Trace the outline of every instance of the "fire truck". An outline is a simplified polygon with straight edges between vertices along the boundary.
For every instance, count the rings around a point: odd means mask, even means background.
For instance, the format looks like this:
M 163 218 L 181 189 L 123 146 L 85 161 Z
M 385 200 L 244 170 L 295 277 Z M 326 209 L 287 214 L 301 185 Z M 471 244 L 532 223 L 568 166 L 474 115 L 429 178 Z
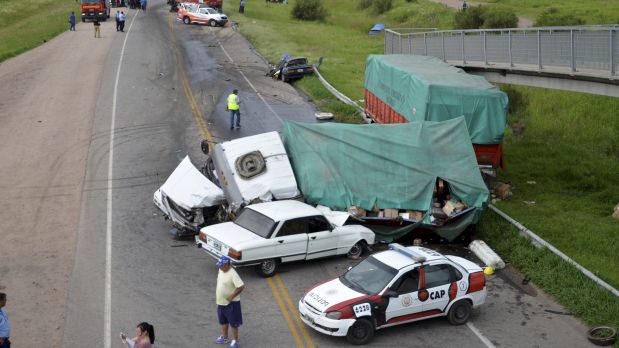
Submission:
M 96 19 L 102 21 L 104 21 L 110 17 L 110 3 L 107 2 L 107 0 L 80 0 L 81 19 L 84 23 L 87 19 L 92 20 Z

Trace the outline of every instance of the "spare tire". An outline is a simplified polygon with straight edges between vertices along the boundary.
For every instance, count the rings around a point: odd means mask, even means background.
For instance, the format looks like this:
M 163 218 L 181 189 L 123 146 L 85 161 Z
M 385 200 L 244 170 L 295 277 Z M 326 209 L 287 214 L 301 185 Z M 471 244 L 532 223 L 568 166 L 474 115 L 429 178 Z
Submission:
M 613 344 L 616 340 L 616 329 L 606 326 L 599 326 L 593 328 L 589 330 L 587 336 L 588 340 L 596 345 L 601 346 L 609 346 Z
M 260 151 L 254 151 L 238 157 L 235 162 L 235 166 L 236 170 L 241 177 L 245 179 L 249 179 L 264 172 L 266 169 L 266 165 L 265 160 L 263 156 Z

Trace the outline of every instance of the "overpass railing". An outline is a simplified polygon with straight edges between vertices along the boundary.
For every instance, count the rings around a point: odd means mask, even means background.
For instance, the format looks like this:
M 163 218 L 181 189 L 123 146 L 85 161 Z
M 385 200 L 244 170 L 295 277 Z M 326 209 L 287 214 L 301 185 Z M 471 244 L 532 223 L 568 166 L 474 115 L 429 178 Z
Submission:
M 592 75 L 601 77 L 616 78 L 619 60 L 619 25 L 610 25 L 606 26 L 545 27 L 537 28 L 434 31 L 412 32 L 395 29 L 386 29 L 384 39 L 384 54 L 410 54 L 434 56 L 453 64 L 465 66 L 500 67 L 537 71 L 557 71 L 573 75 Z

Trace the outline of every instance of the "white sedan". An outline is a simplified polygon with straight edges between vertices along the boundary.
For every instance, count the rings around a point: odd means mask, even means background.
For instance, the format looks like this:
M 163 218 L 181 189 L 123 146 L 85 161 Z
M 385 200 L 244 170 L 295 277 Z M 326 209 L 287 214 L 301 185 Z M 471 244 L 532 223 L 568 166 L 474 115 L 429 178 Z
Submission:
M 225 255 L 230 256 L 232 264 L 240 266 L 256 265 L 257 273 L 264 277 L 269 277 L 275 274 L 280 263 L 292 261 L 305 260 L 344 254 L 352 258 L 358 258 L 368 246 L 374 244 L 375 234 L 369 229 L 359 225 L 343 225 L 345 218 L 334 218 L 318 209 L 304 203 L 292 200 L 284 200 L 264 203 L 247 206 L 234 221 L 203 227 L 196 239 L 197 246 L 215 258 Z

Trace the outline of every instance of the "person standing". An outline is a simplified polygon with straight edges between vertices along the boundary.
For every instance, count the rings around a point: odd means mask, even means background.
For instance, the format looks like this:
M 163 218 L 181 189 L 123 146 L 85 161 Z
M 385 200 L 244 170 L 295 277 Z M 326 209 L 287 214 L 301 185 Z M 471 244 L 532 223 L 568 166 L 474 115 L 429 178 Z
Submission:
M 124 32 L 125 23 L 126 17 L 123 11 L 121 11 L 119 17 L 120 27 L 120 31 L 123 32 Z
M 230 112 L 230 129 L 239 128 L 241 127 L 240 122 L 240 100 L 238 96 L 238 90 L 234 89 L 232 93 L 228 96 L 227 101 L 227 108 Z M 236 123 L 235 120 L 235 115 L 236 117 Z
M 468 6 L 467 2 L 465 1 L 467 0 L 463 0 L 462 9 L 463 12 L 467 10 Z
M 142 322 L 136 326 L 136 335 L 131 339 L 127 337 L 125 333 L 121 332 L 120 335 L 121 342 L 124 344 L 125 348 L 151 348 L 154 343 L 155 339 L 154 326 L 146 322 Z
M 144 12 L 146 10 L 147 4 L 147 0 L 141 0 L 140 5 L 141 3 L 141 8 Z
M 94 31 L 95 38 L 99 38 L 101 37 L 100 30 L 100 23 L 96 17 L 93 21 Z
M 9 341 L 10 335 L 10 323 L 6 312 L 3 308 L 6 306 L 7 297 L 5 293 L 0 293 L 0 348 L 10 348 L 11 344 L 10 339 Z
M 240 298 L 240 294 L 244 288 L 244 283 L 230 263 L 230 259 L 224 254 L 216 264 L 219 268 L 216 286 L 216 297 L 218 321 L 222 329 L 222 335 L 217 338 L 214 342 L 218 344 L 225 344 L 229 342 L 228 334 L 229 326 L 232 331 L 232 340 L 229 346 L 231 348 L 236 348 L 240 347 L 238 333 L 238 329 L 242 324 L 242 316 Z
M 245 6 L 245 2 L 244 0 L 240 0 L 239 13 L 244 13 Z
M 117 11 L 117 13 L 115 15 L 116 28 L 117 32 L 120 31 L 120 11 Z
M 75 31 L 75 25 L 76 21 L 74 12 L 72 10 L 69 20 L 70 26 L 69 30 L 71 31 Z

